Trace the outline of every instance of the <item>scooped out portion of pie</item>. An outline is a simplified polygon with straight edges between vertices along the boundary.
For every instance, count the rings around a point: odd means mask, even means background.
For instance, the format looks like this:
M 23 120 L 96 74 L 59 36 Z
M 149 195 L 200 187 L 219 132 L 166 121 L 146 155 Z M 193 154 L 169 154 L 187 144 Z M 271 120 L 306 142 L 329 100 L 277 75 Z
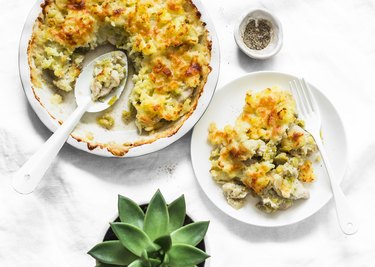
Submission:
M 109 95 L 114 89 L 119 87 L 122 81 L 125 79 L 126 75 L 127 69 L 126 70 L 127 61 L 124 54 L 117 51 L 113 53 L 112 52 L 110 57 L 95 61 L 93 72 L 93 78 L 90 85 L 91 92 L 91 96 L 93 101 L 100 101 L 104 97 Z

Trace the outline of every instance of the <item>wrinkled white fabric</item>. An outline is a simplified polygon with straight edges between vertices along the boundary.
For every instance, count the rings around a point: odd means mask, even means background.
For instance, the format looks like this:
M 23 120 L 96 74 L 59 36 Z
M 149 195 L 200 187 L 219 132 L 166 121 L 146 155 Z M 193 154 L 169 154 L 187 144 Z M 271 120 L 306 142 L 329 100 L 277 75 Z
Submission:
M 94 260 L 85 253 L 102 238 L 103 232 L 116 214 L 117 194 L 122 194 L 141 202 L 147 201 L 159 187 L 169 201 L 184 193 L 188 204 L 188 212 L 197 220 L 211 220 L 208 236 L 212 267 L 238 267 L 343 266 L 375 266 L 375 215 L 374 211 L 375 171 L 375 90 L 374 86 L 375 54 L 375 2 L 367 0 L 317 0 L 313 1 L 281 0 L 203 0 L 216 27 L 221 47 L 221 70 L 218 88 L 235 78 L 249 72 L 264 70 L 275 70 L 297 74 L 304 77 L 323 90 L 337 108 L 345 124 L 349 143 L 349 169 L 342 186 L 358 217 L 361 229 L 355 236 L 345 237 L 339 229 L 332 201 L 313 216 L 297 224 L 285 227 L 268 229 L 247 225 L 230 218 L 215 207 L 204 194 L 195 179 L 190 161 L 190 134 L 164 150 L 143 157 L 131 159 L 111 159 L 94 156 L 65 145 L 37 190 L 31 195 L 23 196 L 14 192 L 10 185 L 11 174 L 21 166 L 51 134 L 28 105 L 19 80 L 17 63 L 18 43 L 22 27 L 33 1 L 14 0 L 10 1 L 0 0 L 1 5 L 0 14 L 1 39 L 0 46 L 0 75 L 2 98 L 0 112 L 0 267 L 77 267 L 94 266 Z M 268 9 L 279 17 L 284 29 L 284 46 L 278 55 L 266 61 L 251 60 L 238 49 L 233 38 L 233 24 L 247 8 L 262 7 Z

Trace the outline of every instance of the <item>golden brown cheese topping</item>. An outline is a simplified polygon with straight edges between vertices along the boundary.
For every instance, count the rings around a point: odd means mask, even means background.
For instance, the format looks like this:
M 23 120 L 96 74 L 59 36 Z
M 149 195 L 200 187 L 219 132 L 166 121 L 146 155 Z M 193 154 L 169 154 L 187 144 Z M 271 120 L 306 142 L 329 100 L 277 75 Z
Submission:
M 209 65 L 211 53 L 211 45 L 205 25 L 200 19 L 200 15 L 193 3 L 189 0 L 45 0 L 42 6 L 43 10 L 35 24 L 32 39 L 29 46 L 29 58 L 33 84 L 38 87 L 45 82 L 47 76 L 52 76 L 52 82 L 57 88 L 68 92 L 73 90 L 76 79 L 79 75 L 85 52 L 100 45 L 108 43 L 115 45 L 119 49 L 125 49 L 132 60 L 138 73 L 133 78 L 135 85 L 130 98 L 131 103 L 136 110 L 136 122 L 140 130 L 144 130 L 148 132 L 158 129 L 169 123 L 177 120 L 194 109 L 211 69 Z
M 244 109 L 244 111 L 239 119 L 244 123 L 250 125 L 248 134 L 251 139 L 275 140 L 280 139 L 286 128 L 292 122 L 296 119 L 295 115 L 296 111 L 295 104 L 290 94 L 282 93 L 278 93 L 276 89 L 267 88 L 260 94 L 249 92 L 246 97 L 246 103 Z

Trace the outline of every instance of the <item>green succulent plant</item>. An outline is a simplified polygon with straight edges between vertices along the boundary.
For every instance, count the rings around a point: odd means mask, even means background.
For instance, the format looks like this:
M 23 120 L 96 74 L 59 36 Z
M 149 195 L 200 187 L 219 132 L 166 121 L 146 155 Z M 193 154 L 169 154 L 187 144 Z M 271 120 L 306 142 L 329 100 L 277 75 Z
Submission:
M 118 207 L 120 222 L 111 223 L 111 228 L 119 240 L 105 241 L 98 244 L 87 253 L 97 260 L 97 267 L 114 267 L 118 266 L 139 267 L 193 267 L 205 261 L 209 256 L 203 251 L 196 247 L 203 239 L 207 231 L 209 223 L 208 221 L 194 222 L 183 226 L 186 214 L 186 207 L 185 200 L 183 195 L 168 205 L 159 189 L 154 195 L 149 204 L 145 213 L 135 202 L 128 198 L 119 195 L 118 200 Z

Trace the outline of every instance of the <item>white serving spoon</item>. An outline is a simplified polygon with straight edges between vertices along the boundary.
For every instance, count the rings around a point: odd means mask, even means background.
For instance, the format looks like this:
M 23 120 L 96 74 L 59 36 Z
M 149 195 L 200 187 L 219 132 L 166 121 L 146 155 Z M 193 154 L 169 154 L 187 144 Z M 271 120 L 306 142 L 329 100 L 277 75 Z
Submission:
M 75 96 L 77 104 L 77 108 L 70 116 L 55 132 L 46 142 L 13 176 L 13 188 L 18 192 L 22 194 L 28 194 L 34 191 L 52 162 L 85 112 L 97 112 L 105 110 L 113 104 L 120 96 L 124 89 L 128 75 L 128 66 L 126 54 L 120 51 L 114 51 L 100 56 L 91 61 L 82 71 L 76 82 L 75 89 Z M 93 101 L 91 97 L 91 92 L 90 85 L 93 78 L 93 71 L 96 60 L 101 60 L 105 58 L 114 56 L 115 53 L 120 53 L 124 56 L 126 64 L 126 74 L 120 85 L 100 101 Z

